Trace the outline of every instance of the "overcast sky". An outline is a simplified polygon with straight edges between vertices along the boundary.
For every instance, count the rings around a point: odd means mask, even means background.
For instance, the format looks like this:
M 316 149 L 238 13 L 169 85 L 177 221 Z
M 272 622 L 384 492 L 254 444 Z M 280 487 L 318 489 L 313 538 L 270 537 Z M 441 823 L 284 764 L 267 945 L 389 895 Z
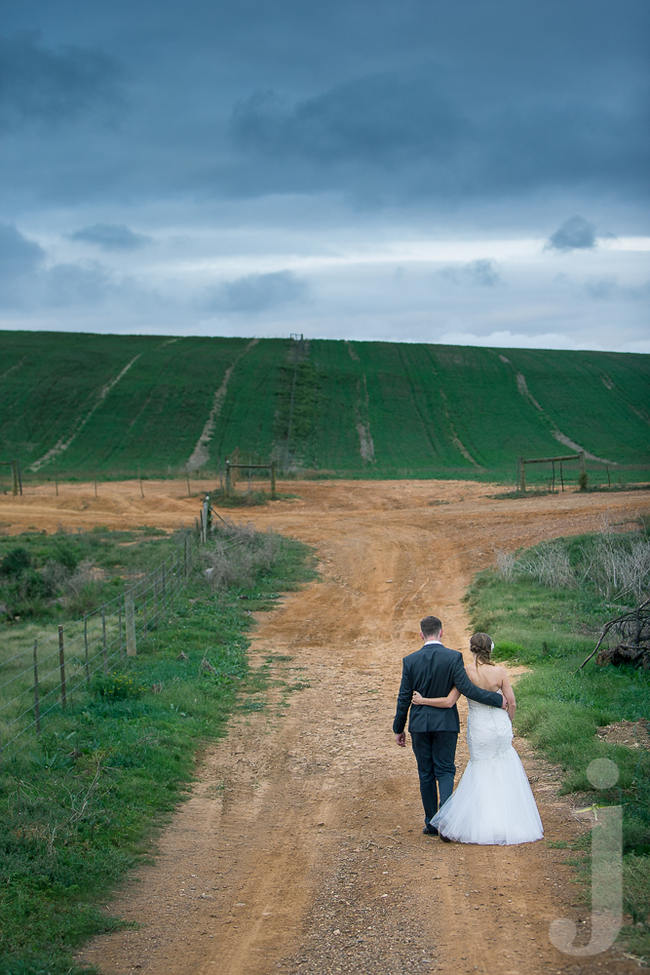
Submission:
M 244 0 L 0 0 L 0 327 L 130 333 L 318 337 L 650 352 L 650 280 L 648 67 L 649 0 Z

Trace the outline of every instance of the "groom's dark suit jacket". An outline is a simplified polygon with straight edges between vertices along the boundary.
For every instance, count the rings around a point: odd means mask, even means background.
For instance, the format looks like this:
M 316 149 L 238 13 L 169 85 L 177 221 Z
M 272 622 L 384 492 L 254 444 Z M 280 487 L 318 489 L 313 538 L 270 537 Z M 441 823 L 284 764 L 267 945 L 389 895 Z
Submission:
M 503 698 L 497 693 L 481 689 L 470 681 L 465 670 L 461 653 L 437 643 L 424 644 L 421 649 L 403 658 L 402 679 L 397 701 L 397 708 L 392 730 L 397 734 L 401 733 L 404 729 L 413 691 L 417 690 L 425 697 L 445 697 L 454 686 L 467 697 L 485 704 L 501 708 Z M 408 732 L 459 731 L 459 720 L 456 704 L 451 708 L 440 708 L 412 705 Z

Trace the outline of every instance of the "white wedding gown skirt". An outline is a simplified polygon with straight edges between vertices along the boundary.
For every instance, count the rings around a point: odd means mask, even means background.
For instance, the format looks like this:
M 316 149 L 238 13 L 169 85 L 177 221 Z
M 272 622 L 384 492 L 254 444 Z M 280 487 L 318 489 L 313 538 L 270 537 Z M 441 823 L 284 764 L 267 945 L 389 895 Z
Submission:
M 470 760 L 455 791 L 430 821 L 443 835 L 458 842 L 492 845 L 509 845 L 535 841 L 543 837 L 543 828 L 532 791 L 520 759 L 512 745 L 512 724 L 506 711 L 470 700 L 467 732 Z

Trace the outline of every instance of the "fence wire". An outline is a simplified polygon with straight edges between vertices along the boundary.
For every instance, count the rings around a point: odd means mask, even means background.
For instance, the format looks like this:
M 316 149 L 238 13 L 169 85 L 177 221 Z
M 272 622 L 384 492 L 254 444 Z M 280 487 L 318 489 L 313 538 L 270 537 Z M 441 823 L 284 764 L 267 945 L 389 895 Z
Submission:
M 197 555 L 196 543 L 188 533 L 181 547 L 150 572 L 130 584 L 122 594 L 104 603 L 80 619 L 38 633 L 38 637 L 0 663 L 0 751 L 4 751 L 26 733 L 40 732 L 43 719 L 54 712 L 61 712 L 88 693 L 93 679 L 99 674 L 107 675 L 118 665 L 137 652 L 137 647 L 158 624 L 169 616 L 183 591 Z

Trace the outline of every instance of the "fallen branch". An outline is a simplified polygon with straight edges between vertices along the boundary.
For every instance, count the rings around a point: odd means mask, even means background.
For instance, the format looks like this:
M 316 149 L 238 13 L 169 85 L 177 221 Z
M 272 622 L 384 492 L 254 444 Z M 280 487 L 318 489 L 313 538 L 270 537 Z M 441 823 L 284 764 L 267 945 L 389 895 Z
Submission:
M 585 659 L 580 666 L 575 672 L 577 674 L 596 654 L 601 647 L 602 643 L 609 631 L 627 620 L 640 616 L 641 611 L 650 606 L 650 597 L 640 604 L 636 609 L 606 623 L 602 631 L 599 639 L 594 649 Z

